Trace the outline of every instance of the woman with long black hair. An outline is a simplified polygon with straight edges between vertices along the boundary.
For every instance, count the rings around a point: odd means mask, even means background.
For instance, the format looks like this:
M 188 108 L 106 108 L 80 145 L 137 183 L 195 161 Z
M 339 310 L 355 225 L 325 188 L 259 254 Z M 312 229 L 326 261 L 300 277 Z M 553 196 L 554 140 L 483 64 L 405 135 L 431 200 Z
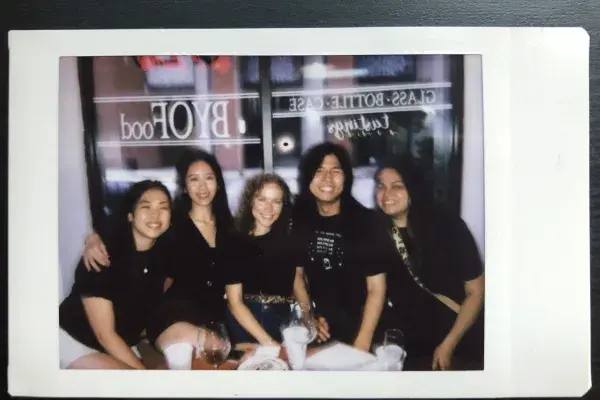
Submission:
M 120 210 L 115 217 L 115 225 L 111 233 L 105 236 L 105 240 L 113 261 L 111 267 L 94 273 L 87 272 L 81 260 L 75 272 L 75 281 L 70 294 L 61 304 L 59 310 L 59 342 L 61 367 L 75 369 L 145 369 L 135 346 L 140 340 L 143 331 L 149 322 L 163 292 L 167 274 L 165 268 L 166 259 L 156 244 L 157 239 L 169 228 L 171 217 L 171 197 L 166 187 L 160 182 L 147 180 L 132 185 L 124 196 Z
M 173 222 L 166 236 L 165 244 L 169 258 L 169 277 L 168 288 L 155 314 L 147 328 L 147 337 L 159 350 L 163 351 L 173 344 L 182 343 L 197 344 L 203 325 L 212 322 L 225 323 L 225 289 L 227 264 L 241 262 L 236 252 L 231 250 L 236 248 L 239 242 L 229 207 L 223 174 L 220 166 L 213 155 L 198 149 L 192 149 L 183 153 L 176 165 L 178 192 L 174 203 Z M 90 268 L 94 267 L 93 261 L 105 265 L 110 263 L 106 254 L 101 257 L 97 255 L 104 253 L 103 244 L 96 234 L 89 239 L 84 256 Z
M 389 243 L 396 252 L 396 260 L 388 272 L 386 323 L 399 327 L 407 334 L 407 369 L 452 369 L 454 359 L 456 368 L 481 369 L 483 360 L 483 326 L 484 280 L 483 265 L 474 238 L 462 219 L 436 206 L 424 188 L 424 179 L 412 163 L 405 159 L 395 159 L 382 163 L 375 174 L 377 205 L 383 216 L 385 226 L 392 239 Z

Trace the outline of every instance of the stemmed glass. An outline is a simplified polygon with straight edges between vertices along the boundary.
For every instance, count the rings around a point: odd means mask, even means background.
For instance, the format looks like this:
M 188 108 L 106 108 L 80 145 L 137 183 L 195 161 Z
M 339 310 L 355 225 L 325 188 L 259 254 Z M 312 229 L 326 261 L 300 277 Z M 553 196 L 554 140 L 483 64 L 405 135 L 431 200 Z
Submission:
M 316 322 L 312 308 L 308 305 L 301 306 L 299 303 L 295 303 L 290 306 L 289 319 L 283 324 L 281 328 L 283 343 L 286 349 L 289 361 L 293 369 L 297 370 L 303 368 L 306 354 L 307 345 L 313 341 L 317 335 L 317 329 Z
M 196 349 L 196 358 L 200 357 L 205 362 L 211 365 L 214 369 L 218 369 L 219 365 L 223 363 L 227 358 L 231 349 L 231 343 L 225 327 L 222 323 L 216 322 L 210 322 L 204 325 L 204 329 L 199 330 Z

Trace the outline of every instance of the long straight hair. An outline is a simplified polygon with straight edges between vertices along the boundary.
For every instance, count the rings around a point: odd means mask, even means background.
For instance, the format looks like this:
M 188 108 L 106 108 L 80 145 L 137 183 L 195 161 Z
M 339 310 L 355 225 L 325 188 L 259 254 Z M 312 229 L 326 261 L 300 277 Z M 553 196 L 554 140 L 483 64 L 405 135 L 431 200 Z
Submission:
M 233 218 L 229 206 L 225 183 L 221 167 L 214 156 L 200 149 L 187 149 L 181 156 L 176 164 L 177 182 L 177 192 L 174 206 L 174 210 L 178 218 L 186 217 L 192 206 L 192 201 L 188 194 L 185 190 L 187 173 L 191 165 L 199 161 L 203 161 L 209 165 L 215 175 L 217 183 L 217 190 L 211 206 L 215 219 L 217 231 L 230 231 L 234 229 Z

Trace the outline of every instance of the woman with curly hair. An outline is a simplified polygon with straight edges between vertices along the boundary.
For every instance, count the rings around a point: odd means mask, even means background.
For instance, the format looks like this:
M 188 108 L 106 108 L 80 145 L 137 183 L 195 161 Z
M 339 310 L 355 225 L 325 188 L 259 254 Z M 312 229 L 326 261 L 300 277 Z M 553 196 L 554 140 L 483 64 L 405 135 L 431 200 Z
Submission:
M 308 296 L 303 279 L 296 279 L 297 257 L 290 235 L 292 196 L 289 188 L 282 178 L 274 174 L 261 174 L 249 179 L 243 192 L 237 217 L 237 227 L 242 234 L 247 235 L 248 240 L 243 250 L 246 262 L 237 264 L 234 271 L 230 271 L 226 291 L 229 308 L 228 312 L 230 331 L 234 343 L 246 343 L 257 342 L 263 345 L 281 342 L 280 326 L 289 311 L 292 293 L 301 304 L 309 304 Z

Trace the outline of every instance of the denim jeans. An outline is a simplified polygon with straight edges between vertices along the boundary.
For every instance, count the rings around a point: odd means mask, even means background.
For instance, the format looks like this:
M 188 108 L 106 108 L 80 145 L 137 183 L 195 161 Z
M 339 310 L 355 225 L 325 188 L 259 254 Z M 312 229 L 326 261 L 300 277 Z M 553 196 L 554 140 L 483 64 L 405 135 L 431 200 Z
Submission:
M 281 326 L 289 316 L 290 310 L 290 305 L 286 303 L 262 303 L 257 301 L 245 299 L 244 302 L 258 322 L 272 338 L 278 342 L 282 340 L 280 330 Z M 240 325 L 228 308 L 227 311 L 227 321 L 230 337 L 233 344 L 242 343 L 255 343 L 258 341 Z

